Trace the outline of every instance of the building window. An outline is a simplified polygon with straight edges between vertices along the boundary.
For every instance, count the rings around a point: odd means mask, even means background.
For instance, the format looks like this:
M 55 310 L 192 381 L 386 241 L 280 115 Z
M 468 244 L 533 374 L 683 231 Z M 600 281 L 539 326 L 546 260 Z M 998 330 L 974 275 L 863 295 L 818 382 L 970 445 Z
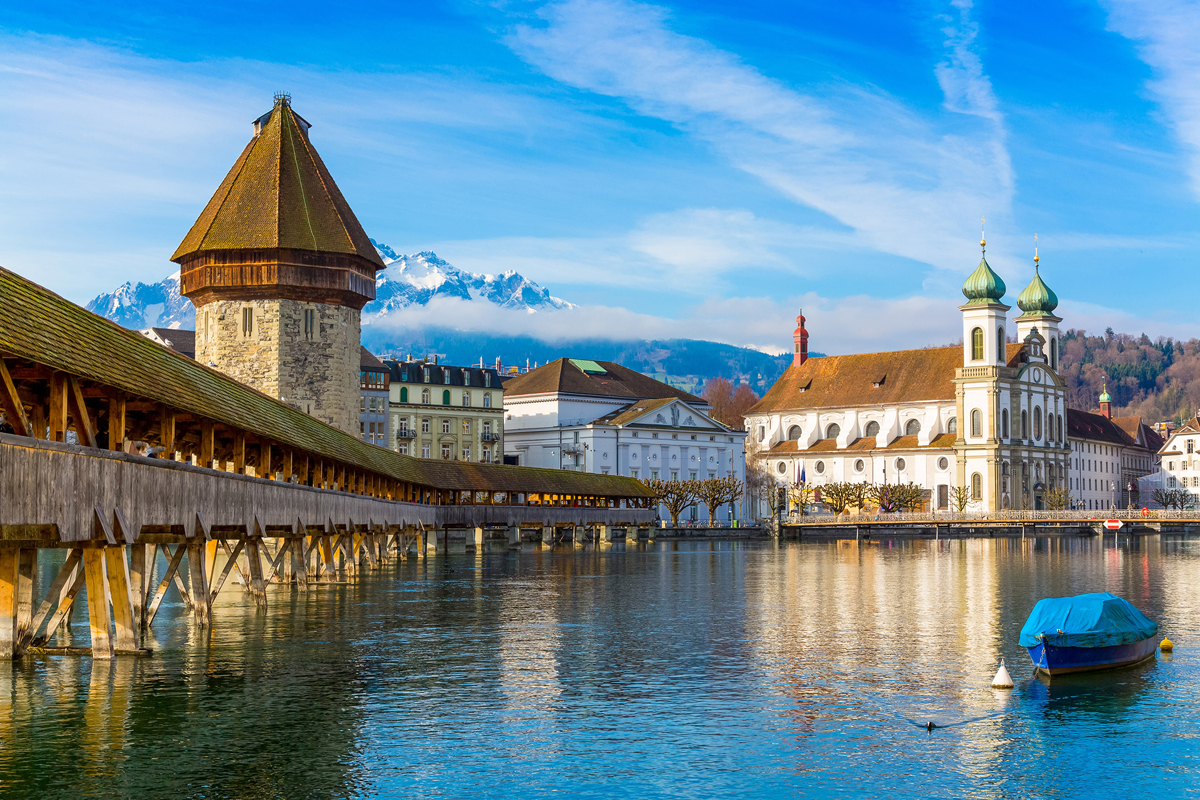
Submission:
M 948 420 L 947 427 L 947 433 L 957 434 L 957 421 L 956 417 L 952 417 Z
M 905 470 L 906 466 L 906 461 L 902 458 L 897 458 L 895 462 L 895 468 L 897 472 L 901 472 Z
M 1002 326 L 997 329 L 997 361 L 1002 364 L 1006 363 L 1006 340 L 1004 328 Z
M 402 403 L 408 403 L 408 391 L 407 387 L 400 387 L 399 400 Z
M 429 383 L 431 379 L 431 373 L 429 367 L 425 367 L 423 370 L 423 383 Z
M 430 456 L 430 449 L 429 445 L 423 445 L 421 449 L 421 457 L 428 459 Z
M 470 446 L 464 446 L 462 449 L 462 460 L 467 462 L 471 461 L 471 450 Z
M 442 406 L 449 406 L 451 403 L 450 390 L 446 389 L 448 390 L 443 390 L 442 399 Z
M 878 436 L 880 431 L 880 426 L 878 422 L 874 421 L 871 421 L 867 423 L 864 433 L 864 436 L 868 438 L 873 438 Z
M 758 441 L 765 441 L 765 427 L 760 425 L 758 429 Z
M 1188 439 L 1185 444 L 1187 454 L 1194 454 L 1194 440 Z
M 303 312 L 303 322 L 304 338 L 308 341 L 313 341 L 316 337 L 316 314 L 315 309 L 306 308 Z
M 1007 409 L 1002 409 L 1001 416 L 1001 439 L 1009 439 L 1009 413 Z
M 905 436 L 915 436 L 919 434 L 921 429 L 920 420 L 912 419 L 906 423 L 905 430 Z
M 464 419 L 462 422 L 462 433 L 468 435 L 471 433 L 471 421 L 468 419 Z
M 982 478 L 980 473 L 973 473 L 971 477 L 971 495 L 972 499 L 977 501 L 982 499 Z
M 451 445 L 447 443 L 441 446 L 441 455 L 443 460 L 450 460 L 451 456 Z
M 491 408 L 492 406 L 491 396 L 490 393 L 485 393 L 483 400 L 483 408 Z
M 398 445 L 398 453 L 404 455 L 408 455 L 408 447 L 407 443 L 403 443 Z
M 489 463 L 491 459 L 490 454 L 490 449 L 487 447 L 483 447 L 481 453 L 481 462 L 485 463 Z
M 247 306 L 242 309 L 242 329 L 241 333 L 243 338 L 249 338 L 253 336 L 254 330 L 254 308 Z
M 865 468 L 865 464 L 864 460 L 860 459 L 855 461 L 854 466 L 855 471 L 859 473 L 863 472 Z
M 443 368 L 443 380 L 444 384 L 449 385 L 451 382 L 451 373 L 449 368 Z
M 791 426 L 788 431 L 787 437 L 789 441 L 799 440 L 802 430 L 799 426 Z
M 972 347 L 972 361 L 980 361 L 984 359 L 984 336 L 981 328 L 973 328 L 971 335 Z
M 367 413 L 367 398 L 360 395 L 360 414 L 364 414 Z
M 814 472 L 818 474 L 823 474 L 825 467 L 824 461 L 817 460 L 814 465 Z
M 1021 416 L 1021 439 L 1028 439 L 1028 412 L 1022 409 Z
M 431 422 L 429 418 L 424 418 L 421 425 L 422 433 L 430 433 L 430 426 Z
M 830 439 L 836 439 L 840 434 L 840 426 L 835 423 L 829 425 L 826 430 L 826 434 L 825 438 Z
M 451 421 L 448 419 L 442 419 L 442 433 L 447 434 L 451 433 Z
M 974 437 L 980 437 L 982 434 L 982 415 L 980 409 L 973 409 L 971 412 L 971 435 Z
M 1040 407 L 1035 407 L 1034 412 L 1034 439 L 1039 441 L 1042 437 L 1042 412 Z
M 464 391 L 462 395 L 462 407 L 470 407 L 470 396 L 469 392 Z
M 482 424 L 482 433 L 486 435 L 491 435 L 492 425 L 491 421 L 484 421 Z
M 422 389 L 421 400 L 422 404 L 430 404 L 430 391 L 427 389 Z
M 786 473 L 786 466 L 785 462 L 780 461 L 777 465 L 777 472 L 782 475 Z
M 937 464 L 938 469 L 944 471 L 948 469 L 948 459 L 945 457 L 939 457 Z

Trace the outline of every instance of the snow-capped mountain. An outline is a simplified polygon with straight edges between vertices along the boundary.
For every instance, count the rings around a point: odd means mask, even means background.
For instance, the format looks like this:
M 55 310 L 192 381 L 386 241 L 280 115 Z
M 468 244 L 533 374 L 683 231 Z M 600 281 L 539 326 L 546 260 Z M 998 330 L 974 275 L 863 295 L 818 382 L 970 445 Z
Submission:
M 151 284 L 127 282 L 112 293 L 99 295 L 86 305 L 86 309 L 128 328 L 138 329 L 151 327 L 195 329 L 195 309 L 192 303 L 180 295 L 180 272 L 177 270 L 159 283 Z
M 373 318 L 385 318 L 392 313 L 413 305 L 425 305 L 436 297 L 452 297 L 468 301 L 489 303 L 505 308 L 524 309 L 530 313 L 573 308 L 573 304 L 550 295 L 549 291 L 512 270 L 496 275 L 475 273 L 457 268 L 430 252 L 423 252 L 411 255 L 397 255 L 388 245 L 372 241 L 387 267 L 377 274 L 377 298 L 362 309 L 364 321 Z M 86 308 L 123 326 L 136 329 L 151 327 L 195 329 L 195 309 L 191 302 L 180 295 L 180 273 L 176 271 L 158 284 L 128 283 L 109 293 L 100 295 L 87 304 Z
M 524 309 L 530 312 L 574 308 L 573 304 L 553 296 L 544 288 L 511 270 L 497 275 L 474 273 L 457 268 L 430 252 L 421 252 L 413 255 L 399 256 L 388 247 L 372 241 L 387 267 L 377 274 L 377 299 L 363 309 L 364 316 L 384 316 L 395 310 L 414 305 L 425 305 L 436 297 L 451 297 L 471 301 L 484 300 L 504 308 Z

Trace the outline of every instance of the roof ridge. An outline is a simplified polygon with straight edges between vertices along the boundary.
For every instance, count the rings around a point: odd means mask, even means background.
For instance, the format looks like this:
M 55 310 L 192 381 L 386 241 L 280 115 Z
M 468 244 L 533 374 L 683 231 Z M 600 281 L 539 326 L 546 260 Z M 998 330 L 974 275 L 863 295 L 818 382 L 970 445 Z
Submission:
M 302 146 L 312 162 L 320 186 L 326 200 L 332 209 L 339 222 L 339 230 L 345 237 L 347 246 L 356 250 L 356 245 L 350 235 L 349 226 L 325 180 L 323 172 L 328 173 L 327 167 L 323 170 L 324 166 L 306 134 L 301 134 Z M 309 226 L 312 233 L 311 220 Z M 315 233 L 313 234 L 315 244 Z

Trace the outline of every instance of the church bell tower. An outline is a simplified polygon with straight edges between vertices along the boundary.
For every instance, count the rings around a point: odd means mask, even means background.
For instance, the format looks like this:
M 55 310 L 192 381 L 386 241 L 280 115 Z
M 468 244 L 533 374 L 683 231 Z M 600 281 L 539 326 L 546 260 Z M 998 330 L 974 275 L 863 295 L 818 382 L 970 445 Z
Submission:
M 351 434 L 358 434 L 360 311 L 375 295 L 375 274 L 385 266 L 308 138 L 311 125 L 291 109 L 289 95 L 276 95 L 274 108 L 254 121 L 254 135 L 172 257 L 181 266 L 181 292 L 196 305 L 196 359 Z

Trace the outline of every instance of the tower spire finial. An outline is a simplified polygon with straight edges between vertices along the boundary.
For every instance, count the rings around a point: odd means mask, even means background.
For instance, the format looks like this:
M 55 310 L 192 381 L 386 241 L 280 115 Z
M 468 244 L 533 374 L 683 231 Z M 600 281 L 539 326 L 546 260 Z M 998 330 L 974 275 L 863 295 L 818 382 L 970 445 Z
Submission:
M 981 249 L 984 254 L 986 253 L 985 221 L 985 217 L 981 215 L 981 239 L 980 243 Z
M 1035 254 L 1034 258 L 1035 268 L 1035 273 L 1039 272 L 1038 271 L 1039 263 L 1040 259 L 1038 255 L 1038 247 L 1037 243 L 1038 239 L 1038 235 L 1035 233 L 1034 237 L 1035 241 Z

